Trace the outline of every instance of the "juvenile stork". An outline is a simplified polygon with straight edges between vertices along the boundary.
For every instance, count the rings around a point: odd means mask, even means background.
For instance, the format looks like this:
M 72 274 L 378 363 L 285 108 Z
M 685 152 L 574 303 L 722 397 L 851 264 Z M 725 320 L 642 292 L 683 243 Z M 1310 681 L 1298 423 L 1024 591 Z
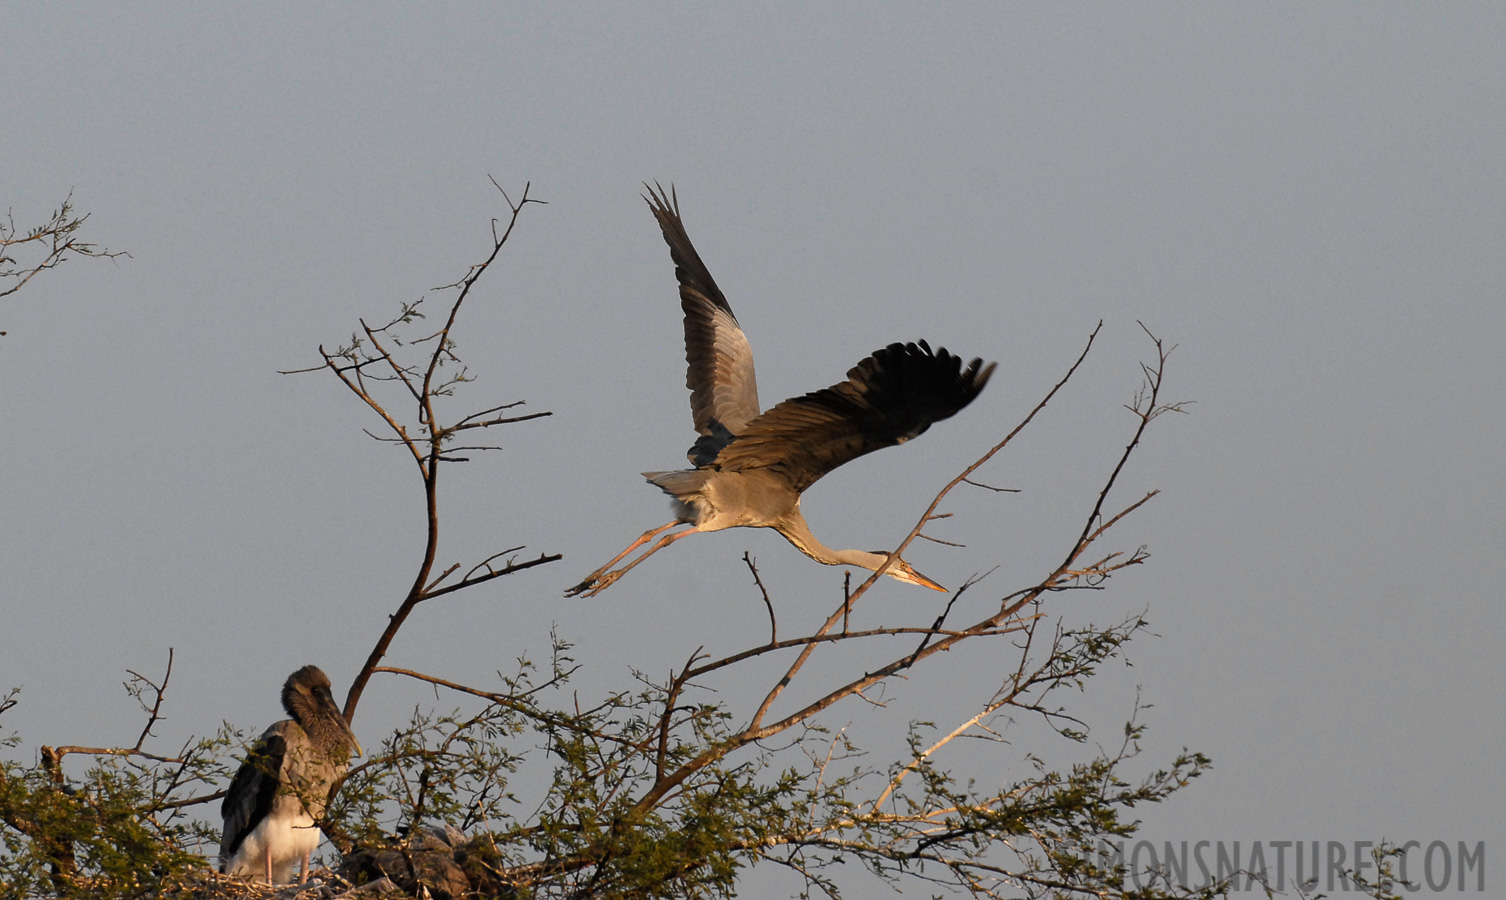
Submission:
M 360 757 L 362 749 L 331 695 L 329 678 L 317 667 L 309 664 L 291 674 L 282 688 L 282 704 L 291 719 L 276 722 L 262 734 L 239 769 L 222 804 L 224 826 L 220 850 L 221 872 L 233 875 L 265 876 L 269 884 L 291 882 L 294 863 L 300 863 L 298 883 L 306 882 L 310 855 L 323 837 L 315 822 L 323 814 L 332 784 L 346 773 L 351 752 Z
M 697 439 L 687 455 L 694 469 L 644 473 L 647 480 L 670 495 L 676 518 L 667 524 L 647 531 L 621 553 L 566 592 L 568 596 L 597 594 L 655 552 L 690 534 L 743 526 L 773 528 L 807 556 L 827 565 L 853 565 L 875 571 L 888 561 L 887 575 L 906 583 L 946 590 L 897 557 L 891 561 L 888 553 L 830 549 L 813 536 L 800 510 L 801 493 L 828 472 L 864 454 L 907 441 L 967 406 L 983 389 L 995 367 L 976 358 L 967 364 L 941 347 L 934 353 L 926 342 L 890 344 L 852 367 L 845 382 L 782 402 L 767 411 L 760 411 L 751 348 L 727 301 L 693 247 L 679 214 L 677 199 L 649 187 L 648 202 L 669 247 L 679 285 L 688 365 L 687 383 Z M 684 523 L 692 527 L 662 536 L 645 552 L 617 570 L 611 568 L 645 543 Z

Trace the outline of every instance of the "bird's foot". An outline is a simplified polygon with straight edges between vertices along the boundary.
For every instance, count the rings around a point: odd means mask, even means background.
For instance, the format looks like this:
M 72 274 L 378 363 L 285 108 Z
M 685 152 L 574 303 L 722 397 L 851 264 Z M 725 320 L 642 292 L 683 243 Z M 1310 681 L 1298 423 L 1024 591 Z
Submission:
M 564 595 L 567 597 L 575 597 L 583 595 L 590 596 L 586 591 L 591 591 L 597 584 L 600 577 L 600 573 L 593 573 L 574 586 L 565 590 Z
M 602 573 L 594 573 L 575 586 L 565 592 L 566 597 L 593 597 L 612 584 L 624 574 L 623 570 Z

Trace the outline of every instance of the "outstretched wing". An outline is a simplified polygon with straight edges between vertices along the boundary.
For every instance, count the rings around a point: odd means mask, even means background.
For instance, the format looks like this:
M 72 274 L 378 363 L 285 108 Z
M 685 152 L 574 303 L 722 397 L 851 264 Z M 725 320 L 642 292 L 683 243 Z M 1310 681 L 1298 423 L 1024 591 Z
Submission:
M 687 364 L 687 386 L 691 392 L 691 405 L 696 432 L 712 442 L 698 441 L 690 456 L 698 466 L 710 460 L 731 435 L 739 434 L 759 413 L 753 356 L 747 340 L 727 302 L 692 245 L 678 212 L 677 199 L 658 188 L 647 186 L 649 192 L 645 197 L 659 224 L 675 265 L 683 310 Z
M 893 343 L 852 367 L 846 381 L 828 388 L 784 401 L 754 420 L 715 459 L 719 469 L 738 471 L 764 467 L 781 475 L 798 494 L 834 468 L 867 453 L 903 442 L 924 432 L 932 423 L 950 417 L 970 403 L 984 387 L 996 366 L 974 359 L 964 367 L 961 359 L 942 348 L 935 352 L 924 342 L 903 344 Z
M 222 816 L 224 820 L 220 853 L 222 864 L 234 856 L 246 838 L 270 812 L 277 792 L 287 745 L 279 727 L 288 723 L 280 722 L 270 727 L 252 747 L 247 758 L 237 772 L 222 804 Z

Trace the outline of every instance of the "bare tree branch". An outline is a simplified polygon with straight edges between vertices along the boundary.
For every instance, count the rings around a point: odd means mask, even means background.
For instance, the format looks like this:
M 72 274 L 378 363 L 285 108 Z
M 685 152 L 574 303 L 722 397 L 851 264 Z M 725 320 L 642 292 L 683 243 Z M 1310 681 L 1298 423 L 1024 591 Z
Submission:
M 456 563 L 437 576 L 433 573 L 438 551 L 440 517 L 438 488 L 441 464 L 466 461 L 456 453 L 496 448 L 451 446 L 451 439 L 462 431 L 518 423 L 548 416 L 548 411 L 508 417 L 497 414 L 517 406 L 521 401 L 499 404 L 463 415 L 451 425 L 441 425 L 435 401 L 469 379 L 464 369 L 446 379 L 439 377 L 444 365 L 460 363 L 451 336 L 462 307 L 478 280 L 496 261 L 527 205 L 543 203 L 528 196 L 530 185 L 516 204 L 492 179 L 511 210 L 506 227 L 499 233 L 496 219 L 492 224 L 493 245 L 485 260 L 471 266 L 459 281 L 436 290 L 455 290 L 442 326 L 436 331 L 405 342 L 396 331 L 424 317 L 418 301 L 404 305 L 398 315 L 380 328 L 361 322 L 362 335 L 334 352 L 319 347 L 324 366 L 380 418 L 417 465 L 424 488 L 426 535 L 424 551 L 414 579 L 349 688 L 343 713 L 351 720 L 365 686 L 413 609 L 421 602 L 559 559 L 558 555 L 541 555 L 533 560 L 494 567 L 491 561 L 522 548 L 500 551 L 473 567 L 459 582 L 441 588 L 442 582 L 459 567 Z M 400 381 L 408 400 L 416 405 L 416 428 L 410 428 L 374 393 L 365 370 L 375 364 L 389 373 L 373 382 Z M 422 365 L 412 366 L 397 359 L 396 347 L 428 347 Z

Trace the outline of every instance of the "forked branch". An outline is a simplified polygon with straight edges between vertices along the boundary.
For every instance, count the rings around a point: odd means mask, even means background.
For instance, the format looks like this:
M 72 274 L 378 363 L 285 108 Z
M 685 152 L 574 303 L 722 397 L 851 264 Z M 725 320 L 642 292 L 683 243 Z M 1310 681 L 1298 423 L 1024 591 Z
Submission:
M 436 290 L 453 291 L 440 329 L 410 340 L 398 331 L 423 319 L 422 300 L 405 304 L 397 317 L 378 328 L 361 321 L 361 335 L 335 351 L 318 348 L 324 365 L 315 368 L 329 370 L 387 425 L 392 441 L 403 446 L 418 468 L 424 489 L 426 532 L 423 555 L 411 585 L 350 686 L 344 709 L 347 719 L 352 718 L 364 688 L 406 620 L 419 603 L 560 559 L 559 555 L 542 554 L 533 560 L 517 561 L 510 558 L 500 567 L 493 561 L 521 550 L 521 546 L 499 551 L 471 568 L 456 584 L 442 584 L 460 566 L 457 562 L 436 575 L 440 520 L 438 487 L 442 464 L 467 461 L 455 451 L 497 449 L 484 446 L 456 447 L 451 440 L 461 432 L 518 423 L 548 416 L 550 412 L 504 415 L 523 401 L 496 404 L 464 415 L 445 425 L 436 398 L 450 396 L 458 385 L 470 380 L 456 352 L 452 336 L 461 309 L 480 278 L 499 257 L 527 205 L 544 203 L 529 196 L 530 185 L 516 202 L 493 180 L 511 212 L 504 228 L 492 221 L 492 246 L 484 260 L 469 267 L 462 279 Z M 401 383 L 400 397 L 415 405 L 416 419 L 408 423 L 376 393 L 381 384 Z M 404 348 L 423 348 L 423 354 L 416 362 L 403 361 Z M 447 365 L 461 365 L 460 371 L 441 375 Z
M 68 745 L 55 747 L 43 746 L 41 752 L 43 765 L 51 774 L 56 783 L 63 783 L 61 764 L 66 756 L 73 754 L 96 756 L 137 757 L 162 763 L 181 764 L 187 760 L 181 755 L 170 757 L 149 753 L 144 750 L 145 742 L 154 727 L 162 718 L 161 712 L 173 666 L 174 650 L 169 648 L 168 660 L 164 676 L 159 683 L 128 669 L 131 679 L 124 683 L 127 691 L 138 703 L 147 715 L 147 720 L 135 744 L 127 748 L 106 748 Z M 150 702 L 146 699 L 149 692 L 151 696 Z
M 77 234 L 90 215 L 76 215 L 71 203 L 72 191 L 45 223 L 24 231 L 17 227 L 13 214 L 8 211 L 4 221 L 0 221 L 0 298 L 17 292 L 41 272 L 58 267 L 71 256 L 113 258 L 130 255 L 123 251 L 112 251 L 82 240 Z M 32 257 L 23 261 L 22 256 Z

